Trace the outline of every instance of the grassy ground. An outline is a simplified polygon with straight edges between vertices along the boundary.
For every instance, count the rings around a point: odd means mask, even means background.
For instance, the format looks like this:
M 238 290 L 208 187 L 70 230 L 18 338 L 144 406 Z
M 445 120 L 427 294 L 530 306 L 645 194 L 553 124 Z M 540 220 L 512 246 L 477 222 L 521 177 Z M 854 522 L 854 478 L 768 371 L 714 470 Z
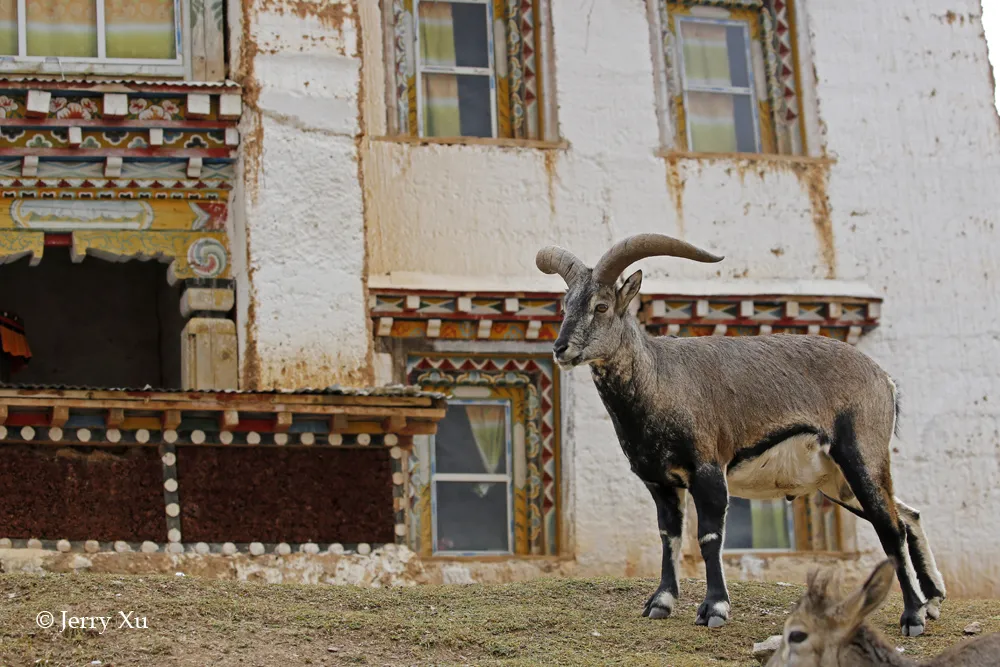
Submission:
M 98 660 L 104 665 L 266 666 L 279 665 L 618 665 L 729 666 L 755 664 L 750 656 L 752 644 L 780 631 L 786 609 L 802 593 L 799 587 L 757 583 L 730 582 L 735 618 L 722 629 L 712 630 L 692 624 L 703 583 L 682 581 L 682 604 L 673 618 L 654 622 L 639 617 L 640 607 L 655 585 L 649 580 L 552 580 L 500 586 L 461 586 L 376 589 L 236 583 L 173 577 L 120 577 L 100 575 L 0 575 L 0 665 L 88 665 Z M 974 620 L 982 623 L 984 632 L 1000 632 L 1000 601 L 946 601 L 942 619 L 929 625 L 927 635 L 912 640 L 899 637 L 896 622 L 902 605 L 897 595 L 876 617 L 877 626 L 910 656 L 928 656 L 961 639 L 963 626 Z M 75 616 L 113 616 L 106 630 L 59 629 L 63 609 Z M 147 629 L 119 627 L 121 610 L 146 619 Z M 36 625 L 36 615 L 43 611 L 55 613 L 55 627 L 44 631 Z

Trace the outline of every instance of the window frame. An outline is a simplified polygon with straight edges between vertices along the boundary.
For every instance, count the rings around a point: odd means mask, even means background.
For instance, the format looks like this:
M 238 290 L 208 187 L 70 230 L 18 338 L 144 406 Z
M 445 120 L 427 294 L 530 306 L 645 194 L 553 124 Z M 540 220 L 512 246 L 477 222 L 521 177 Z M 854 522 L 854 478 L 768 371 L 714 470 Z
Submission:
M 149 75 L 171 78 L 185 78 L 188 74 L 188 55 L 186 47 L 190 41 L 189 0 L 174 0 L 174 39 L 176 56 L 173 60 L 109 58 L 100 54 L 106 53 L 106 29 L 104 15 L 105 0 L 95 0 L 98 57 L 28 56 L 27 51 L 27 3 L 31 0 L 16 0 L 18 55 L 0 55 L 0 73 L 33 74 Z
M 792 553 L 798 551 L 799 537 L 795 529 L 796 519 L 796 514 L 799 510 L 797 505 L 784 499 L 771 499 L 786 503 L 785 519 L 789 541 L 789 548 L 766 548 L 754 547 L 726 548 L 725 543 L 725 535 L 723 542 L 723 554 L 739 555 L 746 554 L 763 554 L 768 555 Z M 752 504 L 757 499 L 747 499 L 739 498 L 748 502 Z M 726 532 L 728 537 L 729 520 L 727 516 Z
M 505 473 L 437 473 L 437 435 L 432 435 L 429 442 L 430 460 L 430 479 L 432 539 L 431 552 L 433 556 L 482 556 L 501 555 L 508 556 L 514 554 L 514 541 L 515 523 L 513 483 L 513 419 L 511 402 L 507 399 L 485 398 L 448 398 L 448 407 L 463 405 L 484 405 L 503 406 L 505 411 Z M 465 482 L 469 483 L 484 482 L 489 483 L 504 482 L 506 503 L 507 550 L 443 550 L 438 548 L 438 482 Z
M 413 49 L 417 122 L 417 137 L 426 138 L 424 122 L 424 109 L 423 74 L 440 74 L 462 76 L 488 76 L 490 87 L 490 100 L 491 134 L 489 138 L 498 139 L 497 78 L 497 68 L 495 46 L 494 24 L 495 20 L 492 0 L 413 0 Z M 481 5 L 485 6 L 488 66 L 484 68 L 457 66 L 427 66 L 422 63 L 420 35 L 420 6 L 422 2 L 426 4 L 440 3 Z
M 733 98 L 737 96 L 749 96 L 754 133 L 754 149 L 751 154 L 761 154 L 763 140 L 759 115 L 759 102 L 756 87 L 756 79 L 753 63 L 753 35 L 748 21 L 736 19 L 720 19 L 687 15 L 677 15 L 675 19 L 679 76 L 685 119 L 685 131 L 688 150 L 694 151 L 690 118 L 690 107 L 689 92 L 727 95 Z M 749 87 L 743 88 L 730 86 L 726 87 L 690 85 L 687 79 L 684 54 L 684 42 L 682 26 L 686 23 L 724 26 L 740 28 L 744 34 L 745 52 Z
M 486 5 L 489 23 L 487 32 L 492 70 L 491 115 L 496 122 L 491 137 L 470 136 L 427 136 L 424 130 L 422 81 L 418 81 L 419 33 L 418 0 L 380 0 L 382 9 L 383 49 L 385 60 L 385 90 L 386 140 L 398 140 L 402 142 L 455 144 L 480 143 L 545 148 L 560 148 L 552 56 L 551 0 L 534 0 L 527 6 L 505 0 L 455 0 L 459 4 Z

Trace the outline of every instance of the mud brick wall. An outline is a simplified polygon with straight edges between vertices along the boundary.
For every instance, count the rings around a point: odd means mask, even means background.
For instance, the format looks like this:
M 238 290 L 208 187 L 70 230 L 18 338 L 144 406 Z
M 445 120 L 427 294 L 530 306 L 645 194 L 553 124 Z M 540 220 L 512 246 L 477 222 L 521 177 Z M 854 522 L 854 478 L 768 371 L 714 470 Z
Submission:
M 183 541 L 187 542 L 342 543 L 390 543 L 394 541 L 393 488 L 389 449 L 343 449 L 247 447 L 178 447 L 177 460 Z
M 166 530 L 163 499 L 162 465 L 156 448 L 145 447 L 87 448 L 63 448 L 11 444 L 0 446 L 0 537 L 15 539 L 22 538 L 113 541 L 163 541 Z

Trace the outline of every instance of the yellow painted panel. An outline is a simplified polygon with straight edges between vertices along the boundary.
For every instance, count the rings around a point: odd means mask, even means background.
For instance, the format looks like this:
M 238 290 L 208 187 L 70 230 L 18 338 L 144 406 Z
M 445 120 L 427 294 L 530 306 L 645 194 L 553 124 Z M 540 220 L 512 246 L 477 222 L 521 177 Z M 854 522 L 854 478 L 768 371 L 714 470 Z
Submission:
M 72 244 L 73 254 L 78 257 L 88 254 L 112 261 L 134 258 L 174 259 L 171 269 L 172 279 L 200 278 L 229 278 L 231 274 L 231 264 L 229 260 L 227 235 L 223 232 L 151 231 L 74 231 Z
M 107 199 L 98 200 L 14 199 L 11 204 L 0 209 L 0 229 L 17 229 L 37 231 L 64 232 L 79 230 L 131 231 L 181 230 L 214 232 L 224 230 L 227 211 L 226 201 Z

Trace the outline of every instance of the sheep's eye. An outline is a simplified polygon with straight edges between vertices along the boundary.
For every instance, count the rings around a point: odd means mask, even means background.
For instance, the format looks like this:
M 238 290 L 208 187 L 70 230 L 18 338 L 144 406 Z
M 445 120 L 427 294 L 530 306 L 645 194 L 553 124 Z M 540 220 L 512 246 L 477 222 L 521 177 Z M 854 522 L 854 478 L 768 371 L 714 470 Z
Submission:
M 608 305 L 603 303 L 598 303 L 595 308 L 595 311 L 599 313 L 605 313 L 608 309 Z
M 800 631 L 794 631 L 789 634 L 788 639 L 789 643 L 793 644 L 802 643 L 808 638 L 808 634 L 804 632 Z

